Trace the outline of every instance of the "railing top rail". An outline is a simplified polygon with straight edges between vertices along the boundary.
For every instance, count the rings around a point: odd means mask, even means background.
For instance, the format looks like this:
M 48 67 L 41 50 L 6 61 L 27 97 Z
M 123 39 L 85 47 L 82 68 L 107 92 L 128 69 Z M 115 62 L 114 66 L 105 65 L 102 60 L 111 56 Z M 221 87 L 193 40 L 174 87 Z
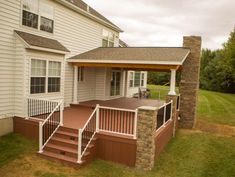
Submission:
M 105 109 L 116 110 L 123 111 L 132 112 L 136 112 L 136 110 L 131 109 L 117 108 L 113 107 L 99 106 L 99 108 Z
M 51 116 L 58 108 L 59 106 L 60 108 L 60 106 L 63 102 L 63 100 L 61 100 L 57 105 L 47 117 L 44 121 L 43 120 L 42 126 L 46 123 Z
M 159 109 L 160 109 L 168 105 L 169 104 L 173 103 L 173 100 L 172 100 L 168 102 L 163 104 L 163 105 L 158 108 Z
M 92 119 L 93 116 L 96 112 L 99 106 L 97 105 L 93 112 L 92 113 L 87 121 L 83 127 L 82 129 L 81 127 L 82 133 L 86 127 L 91 119 Z
M 43 98 L 29 97 L 27 99 L 35 100 L 48 101 L 52 102 L 57 103 L 61 102 L 61 100 L 51 100 Z

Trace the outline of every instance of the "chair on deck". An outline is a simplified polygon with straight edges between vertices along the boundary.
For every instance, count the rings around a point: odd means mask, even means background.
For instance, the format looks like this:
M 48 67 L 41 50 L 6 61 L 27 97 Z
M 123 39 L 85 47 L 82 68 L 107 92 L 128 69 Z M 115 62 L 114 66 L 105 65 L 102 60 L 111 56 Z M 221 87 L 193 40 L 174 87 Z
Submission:
M 150 89 L 141 87 L 139 88 L 139 92 L 133 95 L 134 98 L 143 98 L 147 99 L 150 98 L 151 93 L 150 95 Z

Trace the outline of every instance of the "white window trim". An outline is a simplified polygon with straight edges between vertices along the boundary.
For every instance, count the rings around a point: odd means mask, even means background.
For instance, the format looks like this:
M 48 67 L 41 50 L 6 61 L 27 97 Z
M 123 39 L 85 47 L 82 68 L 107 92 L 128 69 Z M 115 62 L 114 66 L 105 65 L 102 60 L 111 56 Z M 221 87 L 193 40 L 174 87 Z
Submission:
M 23 25 L 23 9 L 24 11 L 23 5 L 23 1 L 21 1 L 21 5 L 20 20 L 20 27 L 27 29 L 30 29 L 31 30 L 43 32 L 43 33 L 48 34 L 54 35 L 55 27 L 55 19 L 54 21 L 55 15 L 55 11 L 53 8 L 53 19 L 50 20 L 53 20 L 53 31 L 52 33 L 50 32 L 45 31 L 41 30 L 40 31 L 41 21 L 41 16 L 43 17 L 45 17 L 41 15 L 39 11 L 40 5 L 40 0 L 39 1 L 39 3 L 37 13 L 34 13 L 34 14 L 38 15 L 38 24 L 37 28 L 33 28 L 28 26 Z M 26 11 L 32 13 L 34 12 L 32 12 L 25 10 Z
M 140 81 L 139 86 L 135 86 L 135 73 L 137 72 L 133 71 L 130 71 L 130 73 L 134 73 L 133 74 L 133 82 L 132 86 L 130 86 L 130 80 L 132 80 L 130 77 L 130 74 L 129 75 L 129 88 L 135 88 L 144 87 L 145 83 L 144 84 L 145 80 L 146 76 L 145 78 L 145 72 L 141 71 L 140 72 Z M 141 85 L 141 81 L 143 80 L 143 85 Z M 142 79 L 142 75 L 143 73 L 143 77 Z
M 107 40 L 108 43 L 107 44 L 108 46 L 106 47 L 111 47 L 109 46 L 111 42 L 112 44 L 113 42 L 113 48 L 115 44 L 115 33 L 110 31 L 111 30 L 108 30 L 104 28 L 102 30 L 102 48 L 103 46 L 103 40 Z M 104 38 L 103 33 L 105 31 L 109 32 L 108 33 L 108 39 Z M 111 35 L 109 34 L 113 35 L 113 40 L 110 40 L 109 36 Z
M 36 57 L 31 57 L 29 62 L 29 85 L 28 94 L 31 96 L 37 96 L 35 95 L 40 96 L 40 95 L 42 96 L 49 95 L 58 94 L 62 93 L 62 68 L 63 68 L 62 66 L 63 64 L 61 60 L 53 59 L 48 59 Z M 45 82 L 46 82 L 45 85 L 45 92 L 43 93 L 31 93 L 31 76 L 33 77 L 37 77 L 37 76 L 32 76 L 31 69 L 32 64 L 32 60 L 42 60 L 46 61 L 46 76 L 42 76 L 45 77 L 46 77 Z M 49 75 L 49 61 L 60 62 L 61 64 L 61 69 L 60 76 L 56 76 L 57 78 L 60 78 L 60 91 L 58 92 L 48 92 L 48 78 L 50 77 Z M 51 76 L 51 77 L 55 77 L 55 76 Z M 38 78 L 39 77 L 41 76 L 38 76 Z

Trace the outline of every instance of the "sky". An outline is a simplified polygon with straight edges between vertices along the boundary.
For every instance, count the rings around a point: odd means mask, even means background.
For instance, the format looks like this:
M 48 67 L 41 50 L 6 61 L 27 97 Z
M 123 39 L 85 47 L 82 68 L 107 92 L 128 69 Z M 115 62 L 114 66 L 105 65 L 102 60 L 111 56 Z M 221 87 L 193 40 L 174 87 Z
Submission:
M 182 46 L 182 42 L 183 36 L 190 35 L 197 35 L 202 36 L 202 48 L 216 49 L 221 48 L 222 44 L 226 41 L 230 33 L 233 29 L 235 25 L 235 0 L 83 0 L 88 4 L 114 23 L 121 28 L 124 32 L 120 34 L 120 38 L 131 46 Z

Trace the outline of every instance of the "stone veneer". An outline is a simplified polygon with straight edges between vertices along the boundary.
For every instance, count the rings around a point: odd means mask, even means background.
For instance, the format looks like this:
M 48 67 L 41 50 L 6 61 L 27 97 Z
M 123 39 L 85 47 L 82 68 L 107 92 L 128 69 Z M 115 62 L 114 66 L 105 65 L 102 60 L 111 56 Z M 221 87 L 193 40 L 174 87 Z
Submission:
M 154 165 L 155 152 L 155 148 L 154 133 L 156 129 L 156 125 L 157 107 L 143 106 L 139 108 L 138 109 L 137 137 L 137 144 L 136 163 L 136 167 L 141 169 L 148 170 L 152 169 Z
M 190 51 L 191 50 L 189 55 L 184 62 L 182 68 L 180 86 L 179 88 L 181 97 L 180 104 L 180 114 L 181 116 L 180 127 L 185 128 L 192 128 L 195 126 L 196 116 L 197 96 L 198 98 L 199 82 L 200 63 L 201 41 L 201 37 L 197 36 L 185 36 L 183 40 L 183 47 L 190 48 Z

